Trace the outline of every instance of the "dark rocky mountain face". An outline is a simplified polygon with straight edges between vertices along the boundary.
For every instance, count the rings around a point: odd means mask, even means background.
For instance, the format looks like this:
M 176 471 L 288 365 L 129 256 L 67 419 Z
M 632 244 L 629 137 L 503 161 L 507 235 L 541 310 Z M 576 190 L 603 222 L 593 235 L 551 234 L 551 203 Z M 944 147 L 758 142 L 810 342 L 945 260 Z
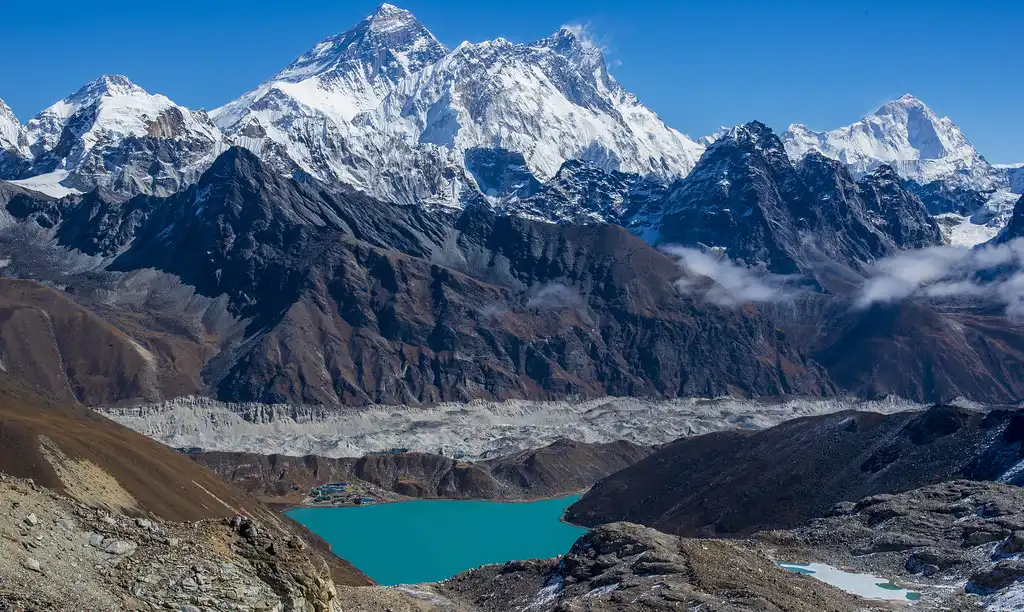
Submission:
M 53 200 L 10 186 L 0 190 L 0 201 L 18 224 L 3 231 L 0 240 L 13 259 L 5 272 L 61 285 L 85 308 L 129 335 L 159 361 L 154 375 L 130 397 L 204 392 L 226 400 L 325 403 L 415 403 L 478 398 L 559 398 L 571 395 L 832 395 L 837 389 L 872 398 L 895 393 L 920 401 L 947 401 L 962 396 L 990 402 L 1020 400 L 1021 329 L 1000 314 L 975 308 L 954 310 L 915 304 L 867 311 L 854 310 L 840 297 L 817 295 L 821 307 L 763 305 L 727 309 L 679 292 L 675 284 L 684 274 L 676 262 L 619 226 L 544 223 L 495 213 L 481 202 L 456 213 L 388 205 L 354 192 L 329 189 L 313 181 L 281 178 L 243 149 L 231 149 L 190 188 L 171 197 L 138 196 L 120 204 L 99 190 L 77 199 Z M 864 260 L 897 247 L 889 236 L 857 221 L 873 214 L 861 193 L 896 194 L 899 185 L 870 176 L 855 184 L 842 167 L 819 156 L 808 156 L 798 168 L 779 166 L 780 181 L 818 195 L 772 213 L 829 231 L 831 251 Z M 176 286 L 161 297 L 156 276 L 144 281 L 146 298 L 126 308 L 122 295 L 137 291 L 137 281 L 122 280 L 155 268 Z M 628 175 L 603 174 L 600 193 L 647 193 Z M 563 171 L 583 184 L 599 185 L 585 164 L 567 164 Z M 913 240 L 913 225 L 898 215 L 879 224 L 908 230 L 893 233 Z M 81 273 L 67 248 L 90 256 Z M 95 395 L 109 400 L 128 399 L 112 388 Z M 38 259 L 47 260 L 50 272 L 40 277 Z M 804 255 L 787 248 L 792 263 Z M 879 362 L 901 364 L 880 371 Z
M 854 389 L 868 397 L 900 396 L 927 402 L 950 401 L 962 397 L 991 404 L 1024 399 L 1024 335 L 1021 325 L 996 308 L 961 308 L 903 302 L 894 304 L 877 304 L 865 310 L 837 309 L 823 318 L 821 333 L 807 349 L 817 362 L 824 366 L 839 388 Z
M 887 236 L 891 238 L 898 250 L 916 249 L 942 244 L 942 237 L 936 222 L 932 219 L 924 205 L 907 187 L 892 167 L 883 165 L 866 174 L 857 184 L 871 222 Z
M 497 206 L 502 213 L 559 223 L 613 223 L 624 226 L 642 237 L 659 213 L 666 190 L 663 183 L 634 174 L 604 170 L 592 163 L 581 160 L 571 160 L 564 163 L 554 177 L 524 197 L 511 199 Z
M 769 271 L 783 274 L 816 272 L 824 259 L 857 270 L 876 260 L 904 249 L 941 244 L 941 234 L 923 206 L 889 167 L 881 167 L 855 183 L 846 166 L 819 154 L 810 154 L 794 167 L 777 136 L 764 125 L 754 121 L 731 131 L 711 145 L 689 176 L 671 187 L 665 201 L 657 243 L 722 248 L 733 259 L 749 265 L 764 265 Z
M 800 241 L 793 213 L 786 203 L 795 205 L 799 209 L 810 209 L 808 194 L 779 141 L 765 125 L 753 123 L 736 129 L 734 133 L 717 141 L 707 150 L 691 173 L 671 190 L 667 197 L 660 228 L 659 243 L 725 248 L 733 259 L 752 265 L 760 263 L 776 273 L 796 273 L 800 268 Z
M 473 177 L 480 191 L 486 196 L 511 199 L 528 198 L 541 190 L 541 183 L 530 171 L 522 154 L 498 148 L 470 148 L 464 155 L 466 169 Z
M 279 178 L 243 149 L 226 152 L 192 188 L 168 198 L 140 196 L 118 206 L 95 194 L 77 201 L 43 201 L 7 207 L 10 213 L 51 226 L 60 244 L 112 260 L 106 269 L 123 272 L 151 268 L 171 273 L 207 297 L 226 296 L 230 313 L 247 324 L 242 340 L 221 347 L 202 369 L 205 386 L 222 399 L 323 403 L 428 402 L 452 399 L 615 395 L 832 394 L 835 390 L 822 369 L 791 347 L 771 322 L 752 307 L 732 311 L 679 295 L 673 284 L 682 274 L 675 262 L 618 226 L 560 226 L 501 216 L 472 205 L 459 215 L 428 213 L 419 208 L 390 206 L 353 193 L 326 190 L 313 183 Z
M 906 183 L 911 190 L 925 205 L 930 214 L 935 215 L 946 213 L 954 213 L 965 216 L 970 215 L 982 208 L 987 201 L 985 194 L 967 186 L 959 185 L 946 181 L 934 181 L 923 184 L 910 180 Z
M 567 511 L 568 519 L 588 526 L 622 519 L 638 522 L 666 532 L 684 535 L 743 535 L 762 530 L 795 527 L 812 518 L 824 516 L 835 504 L 877 494 L 899 492 L 960 477 L 981 480 L 999 479 L 1023 458 L 1021 429 L 1024 413 L 1018 409 L 981 412 L 950 406 L 936 406 L 922 412 L 903 412 L 890 415 L 850 412 L 797 419 L 766 430 L 721 432 L 681 439 L 662 447 L 649 457 L 600 482 Z

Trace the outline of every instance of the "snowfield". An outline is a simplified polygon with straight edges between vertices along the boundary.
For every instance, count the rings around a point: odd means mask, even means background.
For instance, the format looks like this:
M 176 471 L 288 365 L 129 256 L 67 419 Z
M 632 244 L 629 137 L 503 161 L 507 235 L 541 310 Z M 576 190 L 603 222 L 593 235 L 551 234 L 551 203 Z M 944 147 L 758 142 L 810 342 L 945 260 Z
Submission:
M 352 457 L 399 448 L 473 460 L 490 458 L 545 446 L 561 437 L 591 443 L 627 440 L 644 445 L 658 445 L 681 437 L 729 429 L 762 429 L 790 419 L 853 409 L 885 413 L 921 409 L 925 406 L 899 399 L 875 401 L 792 399 L 777 402 L 733 399 L 699 399 L 652 400 L 633 398 L 606 398 L 583 401 L 538 401 L 512 400 L 497 402 L 446 403 L 428 407 L 401 406 L 335 407 L 224 403 L 202 397 L 186 397 L 151 405 L 98 409 L 101 413 L 126 426 L 173 447 L 194 447 L 214 451 L 227 451 L 300 456 L 310 454 L 332 457 Z

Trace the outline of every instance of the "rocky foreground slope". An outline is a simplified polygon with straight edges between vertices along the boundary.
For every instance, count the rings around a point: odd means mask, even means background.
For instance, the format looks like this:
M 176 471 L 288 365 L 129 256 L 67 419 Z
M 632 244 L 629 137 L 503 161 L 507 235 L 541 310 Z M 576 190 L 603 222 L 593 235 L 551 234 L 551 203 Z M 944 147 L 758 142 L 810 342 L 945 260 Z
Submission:
M 55 494 L 31 482 L 0 475 L 0 609 L 53 610 L 82 610 L 107 611 L 167 609 L 191 612 L 198 610 L 274 610 L 315 611 L 342 610 L 329 565 L 297 534 L 290 535 L 271 525 L 266 526 L 247 516 L 177 523 L 105 510 Z
M 759 534 L 757 539 L 776 548 L 774 554 L 805 561 L 821 561 L 861 571 L 869 571 L 936 588 L 929 599 L 938 609 L 1012 611 L 1024 608 L 1024 492 L 1020 487 L 1002 484 L 965 481 L 950 481 L 899 494 L 879 494 L 856 501 L 837 504 L 826 516 L 794 530 Z
M 0 379 L 0 472 L 4 479 L 0 484 L 0 603 L 40 610 L 75 609 L 102 610 L 148 609 L 143 602 L 190 605 L 207 590 L 187 573 L 226 575 L 224 588 L 240 586 L 243 599 L 264 609 L 299 610 L 329 610 L 331 584 L 369 584 L 369 580 L 350 565 L 330 554 L 328 545 L 296 523 L 272 511 L 177 452 L 125 428 L 88 409 L 69 405 L 40 395 L 3 375 Z M 239 521 L 259 527 L 247 539 Z M 267 552 L 272 543 L 281 554 Z M 290 598 L 303 604 L 281 604 Z

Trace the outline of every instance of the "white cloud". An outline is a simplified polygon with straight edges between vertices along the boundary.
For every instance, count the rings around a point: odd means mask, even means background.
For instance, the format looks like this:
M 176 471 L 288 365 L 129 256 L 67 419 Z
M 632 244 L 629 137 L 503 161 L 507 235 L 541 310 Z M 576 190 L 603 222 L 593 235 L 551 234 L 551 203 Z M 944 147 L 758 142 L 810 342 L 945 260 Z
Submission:
M 530 296 L 526 304 L 527 308 L 543 310 L 562 308 L 575 308 L 583 306 L 583 300 L 573 288 L 557 283 L 552 283 L 533 288 L 530 292 Z
M 674 284 L 680 292 L 689 295 L 697 295 L 713 303 L 723 306 L 734 307 L 750 302 L 782 302 L 792 300 L 801 293 L 802 278 L 798 276 L 773 274 L 762 269 L 745 267 L 734 263 L 723 254 L 719 255 L 691 248 L 672 246 L 663 250 L 676 258 L 685 275 Z
M 856 308 L 865 308 L 873 304 L 893 302 L 915 297 L 946 299 L 960 297 L 978 297 L 997 300 L 1005 305 L 1009 314 L 1024 316 L 1024 239 L 1018 239 L 1009 243 L 971 249 L 959 247 L 934 247 L 906 252 L 877 262 L 855 298 Z
M 613 59 L 609 60 L 608 57 L 612 52 L 606 37 L 597 35 L 592 28 L 590 23 L 581 23 L 573 22 L 561 26 L 561 28 L 570 31 L 580 39 L 583 43 L 599 50 L 605 57 L 609 67 L 616 67 L 621 65 L 621 61 L 617 59 Z

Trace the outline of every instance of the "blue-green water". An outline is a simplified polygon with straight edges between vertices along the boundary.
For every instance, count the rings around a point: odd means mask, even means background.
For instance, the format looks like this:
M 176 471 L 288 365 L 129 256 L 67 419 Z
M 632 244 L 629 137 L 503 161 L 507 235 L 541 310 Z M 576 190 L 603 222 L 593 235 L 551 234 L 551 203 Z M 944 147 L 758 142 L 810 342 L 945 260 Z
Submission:
M 349 561 L 375 581 L 384 585 L 405 584 L 442 580 L 462 571 L 482 565 L 518 559 L 547 558 L 566 553 L 574 541 L 587 530 L 560 521 L 563 511 L 579 497 L 571 496 L 525 503 L 503 503 L 483 501 L 428 500 L 374 505 L 332 508 L 300 508 L 286 513 L 327 541 L 337 555 Z

